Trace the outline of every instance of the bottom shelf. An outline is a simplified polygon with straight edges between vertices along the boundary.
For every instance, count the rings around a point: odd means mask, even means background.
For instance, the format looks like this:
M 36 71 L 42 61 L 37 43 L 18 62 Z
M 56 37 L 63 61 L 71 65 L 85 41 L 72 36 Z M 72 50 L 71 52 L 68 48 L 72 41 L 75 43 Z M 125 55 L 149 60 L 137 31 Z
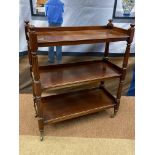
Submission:
M 98 88 L 94 88 L 96 89 L 84 90 L 83 90 L 76 92 L 68 93 L 45 97 L 42 98 L 42 101 L 44 105 L 44 111 L 43 109 L 44 117 L 44 123 L 53 123 L 69 119 L 84 115 L 96 112 L 105 109 L 114 107 L 115 101 L 114 103 L 114 99 L 109 96 L 105 91 Z

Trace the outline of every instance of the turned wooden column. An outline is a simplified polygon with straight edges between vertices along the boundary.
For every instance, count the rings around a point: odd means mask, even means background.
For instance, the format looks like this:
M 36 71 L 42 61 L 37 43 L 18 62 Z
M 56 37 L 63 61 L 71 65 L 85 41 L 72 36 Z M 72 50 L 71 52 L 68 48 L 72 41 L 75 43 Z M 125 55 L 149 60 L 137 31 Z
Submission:
M 29 26 L 29 21 L 25 21 L 25 34 L 27 42 L 28 55 L 30 67 L 30 72 L 32 72 L 32 57 L 30 52 L 29 41 L 28 31 L 30 24 Z
M 109 44 L 111 43 L 107 42 L 106 41 L 105 48 L 104 56 L 107 60 L 108 59 L 109 51 Z M 110 19 L 108 24 L 107 25 L 107 29 L 112 29 L 113 28 L 113 24 L 111 19 Z
M 40 79 L 39 70 L 38 62 L 37 51 L 38 47 L 37 42 L 37 35 L 35 31 L 35 27 L 31 27 L 33 26 L 29 27 L 29 38 L 30 50 L 32 58 L 32 74 L 34 81 L 33 79 L 33 84 L 34 90 L 36 97 L 36 103 L 38 111 L 38 122 L 39 128 L 41 135 L 41 140 L 43 140 L 44 125 L 43 114 L 43 105 L 41 101 L 41 94 L 42 92 Z
M 129 30 L 128 28 L 128 33 L 130 36 L 128 40 L 127 41 L 127 45 L 123 61 L 122 71 L 122 75 L 121 75 L 118 89 L 117 94 L 116 100 L 116 104 L 114 110 L 114 115 L 116 115 L 116 114 L 119 109 L 120 102 L 122 91 L 123 86 L 126 75 L 127 65 L 128 67 L 128 61 L 130 54 L 131 42 L 132 44 L 135 29 L 134 26 L 136 25 L 131 24 Z
M 36 113 L 35 116 L 36 118 L 37 116 L 38 111 L 37 113 L 36 99 L 36 95 L 34 89 L 34 80 L 32 76 L 33 72 L 32 71 L 32 56 L 30 51 L 29 40 L 28 32 L 30 25 L 29 26 L 29 21 L 25 21 L 25 34 L 27 42 L 28 57 L 29 61 L 30 69 L 30 73 L 32 81 L 32 87 L 33 99 L 35 112 Z
M 109 44 L 111 43 L 107 42 L 106 41 L 105 48 L 104 56 L 107 60 L 108 59 L 109 51 Z
M 109 47 L 110 43 L 108 42 L 106 42 L 105 45 L 104 58 L 102 59 L 106 59 L 109 60 L 109 56 L 108 58 L 109 54 Z M 107 25 L 107 29 L 112 29 L 113 27 L 112 19 L 110 19 L 108 24 Z M 104 87 L 104 81 L 101 81 L 99 88 L 100 86 L 100 88 Z

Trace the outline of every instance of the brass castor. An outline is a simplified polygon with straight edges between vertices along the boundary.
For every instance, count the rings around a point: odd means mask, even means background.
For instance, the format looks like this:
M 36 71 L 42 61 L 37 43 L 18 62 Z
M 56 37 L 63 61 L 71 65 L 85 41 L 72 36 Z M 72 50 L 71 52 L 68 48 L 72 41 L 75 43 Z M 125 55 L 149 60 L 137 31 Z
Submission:
M 113 118 L 117 115 L 115 114 L 113 114 L 109 117 L 112 118 Z
M 114 118 L 115 117 L 118 111 L 119 110 L 114 109 L 114 113 L 109 117 Z
M 43 133 L 45 132 L 41 131 L 40 134 L 40 141 L 43 141 L 44 140 L 44 136 Z

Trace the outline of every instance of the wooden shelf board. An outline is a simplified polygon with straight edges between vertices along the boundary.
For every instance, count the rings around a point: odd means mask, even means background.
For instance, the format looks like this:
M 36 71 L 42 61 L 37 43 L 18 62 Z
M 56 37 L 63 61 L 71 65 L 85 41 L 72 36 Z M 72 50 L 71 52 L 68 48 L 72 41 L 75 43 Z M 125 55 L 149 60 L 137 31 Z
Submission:
M 77 91 L 77 92 L 68 93 L 45 97 L 42 98 L 42 101 L 44 105 L 44 123 L 53 123 L 69 119 L 88 114 L 97 112 L 105 109 L 114 107 L 114 103 L 115 103 L 114 99 L 112 98 L 105 92 L 101 89 L 97 88 L 93 88 L 95 89 Z
M 53 88 L 59 87 L 76 84 L 79 84 L 87 82 L 95 82 L 108 78 L 120 77 L 121 73 L 117 70 L 107 63 L 102 61 L 103 60 L 98 60 L 96 61 L 90 61 L 75 63 L 65 64 L 57 65 L 43 66 L 39 68 L 41 84 L 42 84 L 42 89 Z
M 73 44 L 81 44 L 86 43 L 90 44 L 99 42 L 112 41 L 119 41 L 126 40 L 130 37 L 129 36 L 124 30 L 120 31 L 113 29 L 108 29 L 104 27 L 96 26 L 97 27 L 91 28 L 92 27 L 87 27 L 87 29 L 80 27 L 78 29 L 75 27 L 68 29 L 63 27 L 63 28 L 60 27 L 56 29 L 55 28 L 45 31 L 41 32 L 37 32 L 38 45 L 41 46 L 45 46 L 49 44 L 50 43 L 54 45 L 60 44 L 64 45 Z

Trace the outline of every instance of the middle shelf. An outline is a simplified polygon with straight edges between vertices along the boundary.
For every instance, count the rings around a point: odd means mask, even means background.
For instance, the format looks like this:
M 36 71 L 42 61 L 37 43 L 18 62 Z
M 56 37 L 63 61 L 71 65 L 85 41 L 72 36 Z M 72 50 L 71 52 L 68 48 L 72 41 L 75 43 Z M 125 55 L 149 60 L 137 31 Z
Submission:
M 121 75 L 121 69 L 110 62 L 101 60 L 95 60 L 93 61 L 89 61 L 73 63 L 63 64 L 56 65 L 42 66 L 39 67 L 40 77 L 42 89 L 53 88 L 59 87 L 76 84 L 81 84 L 87 82 L 95 82 L 103 80 L 109 78 L 113 78 L 120 77 Z

